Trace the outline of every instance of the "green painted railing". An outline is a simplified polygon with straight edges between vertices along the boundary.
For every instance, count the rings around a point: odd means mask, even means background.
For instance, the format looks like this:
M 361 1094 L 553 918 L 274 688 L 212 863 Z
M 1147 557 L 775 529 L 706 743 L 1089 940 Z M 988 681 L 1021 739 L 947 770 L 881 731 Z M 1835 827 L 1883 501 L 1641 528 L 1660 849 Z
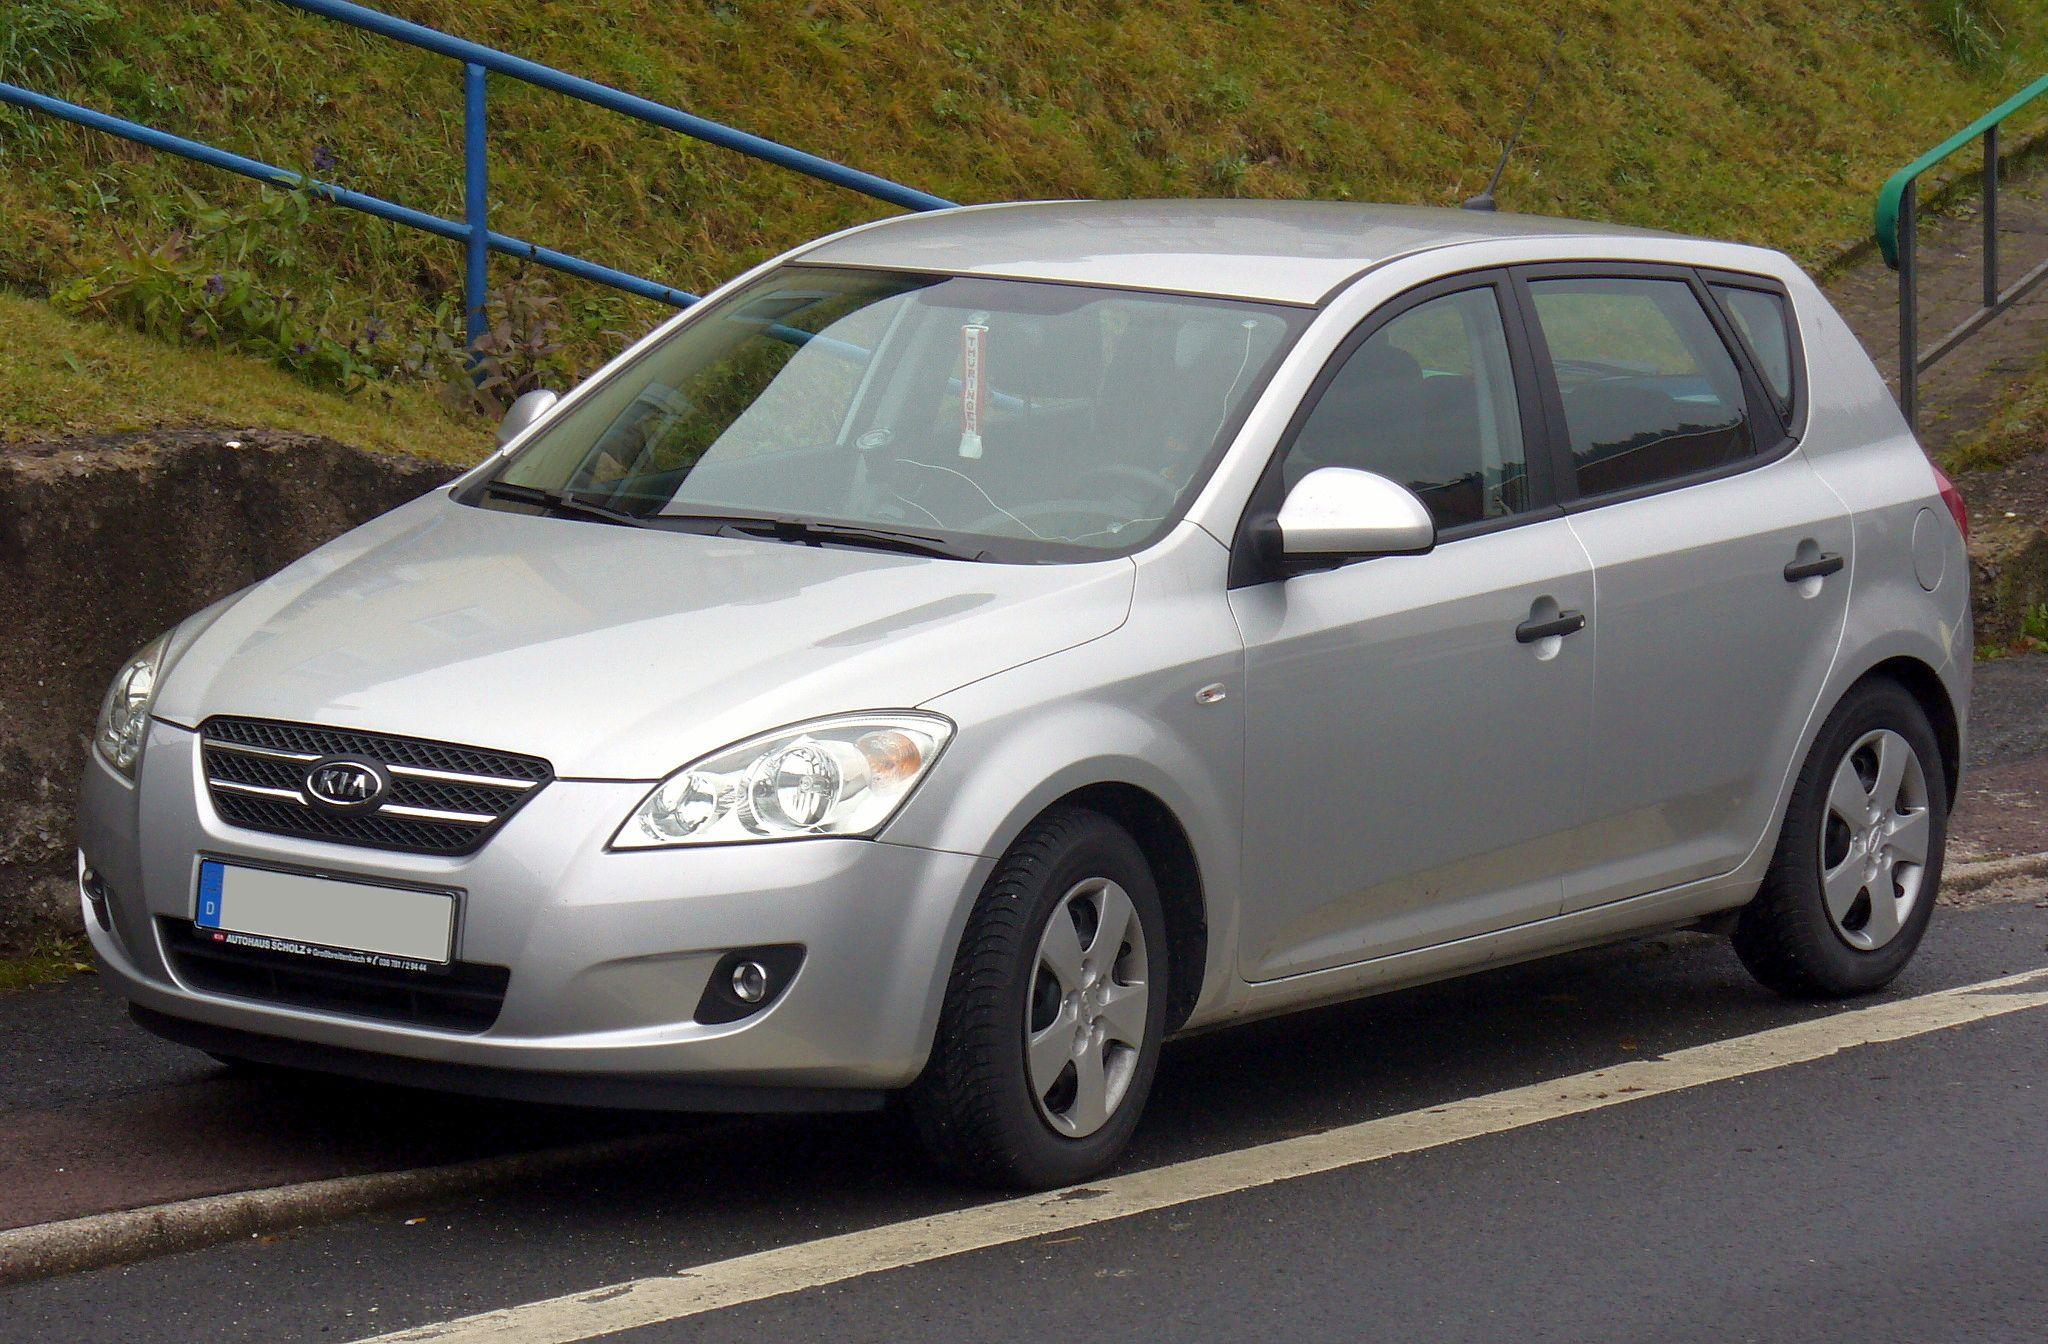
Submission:
M 2009 288 L 2000 288 L 1999 272 L 1998 202 L 2001 126 L 2016 113 L 2048 93 L 2048 76 L 2042 77 L 1889 177 L 1878 195 L 1875 221 L 1876 239 L 1886 263 L 1899 272 L 1900 309 L 1899 402 L 1910 425 L 1917 422 L 1918 376 L 2048 278 L 2048 261 L 2035 268 Z M 1923 354 L 1918 340 L 1917 230 L 1918 184 L 1920 177 L 1978 139 L 1982 139 L 1982 302 L 1973 314 Z

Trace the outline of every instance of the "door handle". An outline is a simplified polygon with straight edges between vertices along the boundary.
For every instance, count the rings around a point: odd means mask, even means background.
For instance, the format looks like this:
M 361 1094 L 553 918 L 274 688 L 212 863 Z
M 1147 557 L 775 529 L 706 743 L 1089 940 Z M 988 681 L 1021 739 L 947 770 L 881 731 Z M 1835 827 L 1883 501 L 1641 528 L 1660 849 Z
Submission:
M 1516 627 L 1516 637 L 1519 643 L 1533 643 L 1546 638 L 1568 636 L 1584 628 L 1587 623 L 1586 617 L 1581 611 L 1563 610 L 1555 617 L 1541 620 L 1533 619 L 1527 620 Z
M 1798 583 L 1811 578 L 1823 578 L 1839 572 L 1845 565 L 1844 557 L 1837 553 L 1822 553 L 1813 559 L 1788 563 L 1783 571 L 1783 579 L 1789 583 Z

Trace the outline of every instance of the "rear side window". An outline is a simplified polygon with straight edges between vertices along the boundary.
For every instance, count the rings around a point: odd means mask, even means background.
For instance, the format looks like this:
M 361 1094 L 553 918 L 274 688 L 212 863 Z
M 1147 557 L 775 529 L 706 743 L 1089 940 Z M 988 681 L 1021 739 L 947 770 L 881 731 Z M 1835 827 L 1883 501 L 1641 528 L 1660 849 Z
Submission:
M 1714 284 L 1712 288 L 1727 314 L 1749 346 L 1761 374 L 1781 405 L 1789 406 L 1792 398 L 1792 368 L 1788 310 L 1783 296 L 1766 291 L 1737 286 Z
M 1427 301 L 1395 317 L 1356 348 L 1327 385 L 1281 463 L 1287 489 L 1312 470 L 1333 465 L 1374 471 L 1409 487 L 1427 505 L 1440 531 L 1525 512 L 1529 495 L 1519 404 L 1496 290 L 1488 285 Z
M 1531 281 L 1529 287 L 1562 401 L 1580 496 L 1638 489 L 1732 464 L 1752 455 L 1755 445 L 1737 365 L 1691 287 L 1678 279 L 1568 278 Z

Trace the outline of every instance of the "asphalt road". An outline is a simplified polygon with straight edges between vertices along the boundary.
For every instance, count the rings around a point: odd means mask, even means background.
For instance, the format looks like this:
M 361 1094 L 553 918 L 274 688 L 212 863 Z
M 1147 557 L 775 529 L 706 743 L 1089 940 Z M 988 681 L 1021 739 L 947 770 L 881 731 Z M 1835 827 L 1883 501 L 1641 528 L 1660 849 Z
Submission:
M 2048 1008 L 2036 1008 L 1335 1170 L 634 1330 L 630 1340 L 1016 1340 L 1046 1338 L 1444 1340 L 2044 1340 L 2048 1321 Z M 486 1196 L 0 1291 L 0 1340 L 241 1341 L 348 1340 L 572 1292 L 603 1300 L 608 1285 L 986 1202 L 924 1174 L 889 1116 L 697 1126 L 702 1144 L 666 1162 L 588 1171 Z M 1867 1007 L 1786 1004 L 1753 986 L 1719 941 L 1674 935 L 1176 1043 L 1126 1171 L 1139 1171 L 1471 1098 Z M 1882 1003 L 2048 966 L 2048 911 L 2031 903 L 1942 912 L 1920 957 Z M 404 1096 L 363 1088 L 352 1100 L 360 1125 L 376 1128 Z
M 163 1041 L 135 1026 L 121 1003 L 89 976 L 68 983 L 0 996 L 0 1229 L 224 1193 L 369 1172 L 394 1171 L 675 1127 L 677 1118 L 558 1107 L 478 1104 L 456 1096 L 363 1085 L 323 1075 L 231 1072 L 201 1053 Z

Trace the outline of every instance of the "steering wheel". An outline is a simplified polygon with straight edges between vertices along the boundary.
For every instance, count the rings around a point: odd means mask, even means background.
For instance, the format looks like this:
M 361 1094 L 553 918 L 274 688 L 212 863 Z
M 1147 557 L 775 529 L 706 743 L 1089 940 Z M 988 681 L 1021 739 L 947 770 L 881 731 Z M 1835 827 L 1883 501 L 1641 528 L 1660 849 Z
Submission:
M 1042 519 L 1072 519 L 1077 517 L 1102 523 L 1100 527 L 1085 530 L 1081 535 L 1107 534 L 1133 521 L 1123 511 L 1106 506 L 1100 500 L 1069 498 L 1034 502 L 1010 510 L 987 513 L 962 529 L 969 532 L 1007 535 L 1010 527 L 1022 526 L 1025 531 L 1022 539 L 1031 539 L 1039 530 L 1032 525 Z M 1065 541 L 1074 539 L 1074 532 L 1063 528 L 1057 533 L 1039 535 L 1038 540 Z
M 1178 493 L 1174 485 L 1156 473 L 1128 463 L 1106 463 L 1086 469 L 1076 478 L 1075 485 L 1084 488 L 1081 493 L 1113 497 L 1117 486 L 1136 487 L 1144 517 L 1163 516 L 1171 507 Z M 1102 481 L 1105 488 L 1092 492 L 1085 489 L 1090 481 Z M 1100 505 L 1095 505 L 1090 512 L 1101 512 Z

